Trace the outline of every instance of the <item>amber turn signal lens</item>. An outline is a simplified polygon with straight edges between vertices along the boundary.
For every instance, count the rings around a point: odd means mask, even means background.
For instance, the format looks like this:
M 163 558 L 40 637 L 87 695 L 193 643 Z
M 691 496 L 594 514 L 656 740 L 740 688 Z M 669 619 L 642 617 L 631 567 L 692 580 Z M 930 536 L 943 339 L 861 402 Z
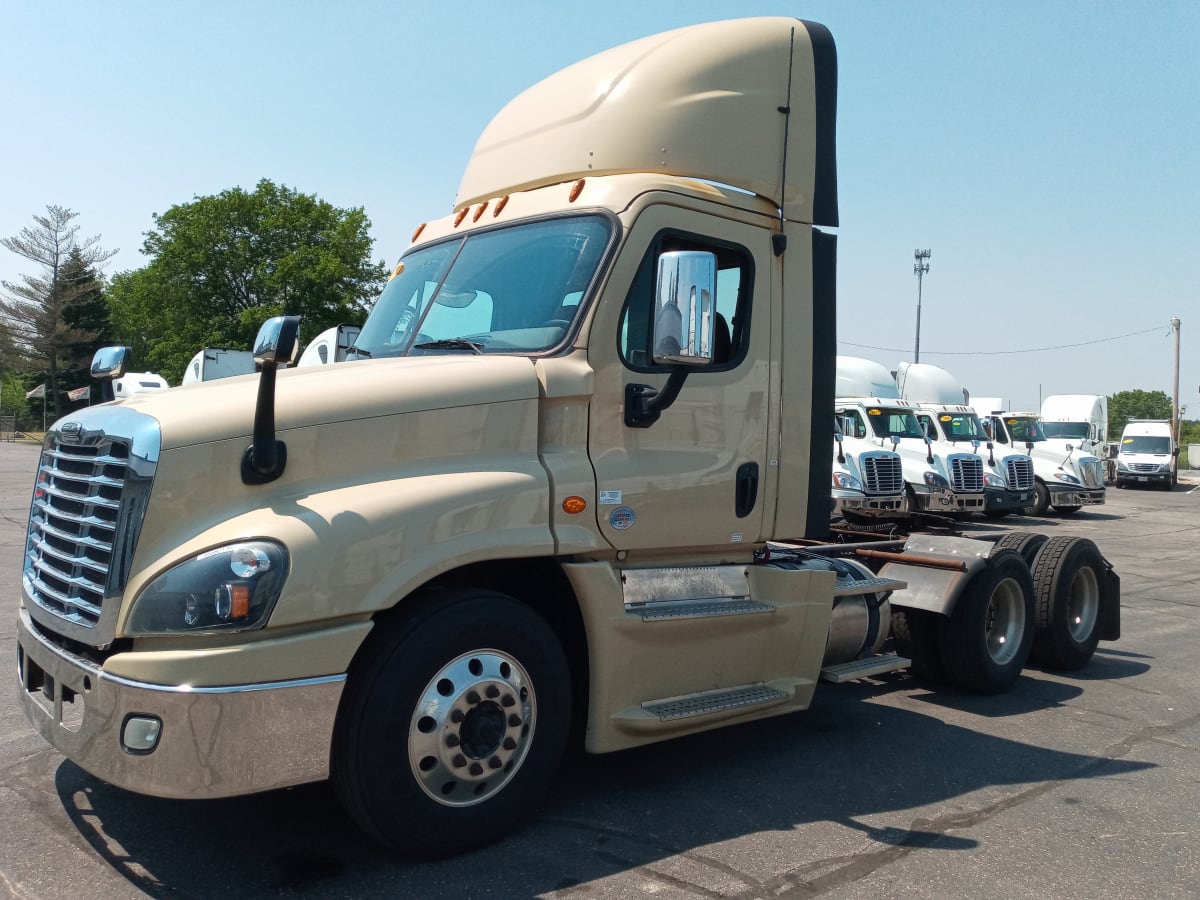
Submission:
M 572 495 L 563 500 L 562 505 L 563 511 L 569 514 L 575 514 L 582 513 L 587 507 L 587 503 L 585 499 L 581 497 Z

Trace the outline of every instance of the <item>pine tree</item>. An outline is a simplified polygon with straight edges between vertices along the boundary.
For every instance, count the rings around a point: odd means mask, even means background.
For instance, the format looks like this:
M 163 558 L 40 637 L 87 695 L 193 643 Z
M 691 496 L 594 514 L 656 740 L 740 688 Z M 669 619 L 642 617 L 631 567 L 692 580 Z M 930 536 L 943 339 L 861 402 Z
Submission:
M 65 361 L 70 369 L 82 347 L 98 339 L 101 331 L 89 324 L 95 292 L 100 288 L 98 268 L 118 251 L 100 249 L 98 236 L 78 239 L 79 226 L 71 224 L 78 214 L 64 207 L 49 205 L 46 216 L 34 216 L 35 226 L 22 229 L 19 235 L 0 239 L 0 245 L 42 267 L 38 275 L 22 275 L 20 283 L 2 282 L 3 292 L 0 296 L 0 345 L 12 355 L 5 361 L 8 367 L 44 368 L 57 417 L 65 413 L 59 374 Z

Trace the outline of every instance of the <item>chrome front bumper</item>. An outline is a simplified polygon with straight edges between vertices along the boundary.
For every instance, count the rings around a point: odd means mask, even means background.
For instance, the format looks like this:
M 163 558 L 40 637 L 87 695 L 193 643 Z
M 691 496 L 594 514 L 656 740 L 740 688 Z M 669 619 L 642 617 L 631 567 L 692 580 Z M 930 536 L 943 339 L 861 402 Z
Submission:
M 1064 485 L 1060 487 L 1047 484 L 1051 506 L 1058 507 L 1063 506 L 1072 507 L 1092 505 L 1101 505 L 1105 503 L 1105 488 L 1088 488 Z
M 848 511 L 869 516 L 893 514 L 897 515 L 904 512 L 906 505 L 905 495 L 869 496 L 856 491 L 835 488 L 832 493 L 833 499 L 833 516 L 842 516 Z
M 962 512 L 979 512 L 985 509 L 985 498 L 983 493 L 973 494 L 957 493 L 949 489 L 935 490 L 924 492 L 917 489 L 914 497 L 916 506 L 916 510 L 935 513 Z
M 149 684 L 117 677 L 49 642 L 32 627 L 27 610 L 19 609 L 18 638 L 19 700 L 29 720 L 48 742 L 83 769 L 114 785 L 148 795 L 184 799 L 235 796 L 328 778 L 330 745 L 345 675 L 272 683 L 200 688 Z M 122 732 L 131 716 L 160 720 L 161 733 L 152 751 L 133 751 L 124 746 Z

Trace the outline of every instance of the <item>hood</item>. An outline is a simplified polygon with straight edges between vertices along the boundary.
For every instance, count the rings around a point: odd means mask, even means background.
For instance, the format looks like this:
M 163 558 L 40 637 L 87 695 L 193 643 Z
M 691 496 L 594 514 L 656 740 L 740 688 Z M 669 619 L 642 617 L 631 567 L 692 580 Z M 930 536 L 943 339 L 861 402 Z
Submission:
M 539 386 L 533 362 L 525 357 L 456 355 L 351 361 L 320 367 L 279 370 L 275 393 L 276 431 L 370 419 L 394 414 L 538 398 Z M 252 436 L 260 376 L 256 374 L 197 383 L 124 401 L 120 405 L 155 418 L 161 427 L 163 451 L 191 445 Z

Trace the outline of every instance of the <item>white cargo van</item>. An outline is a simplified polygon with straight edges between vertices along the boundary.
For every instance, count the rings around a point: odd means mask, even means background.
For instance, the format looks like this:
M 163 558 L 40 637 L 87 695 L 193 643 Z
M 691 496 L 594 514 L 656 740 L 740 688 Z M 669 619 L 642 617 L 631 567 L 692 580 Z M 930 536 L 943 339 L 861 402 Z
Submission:
M 1131 484 L 1158 484 L 1170 491 L 1176 477 L 1176 450 L 1171 431 L 1171 423 L 1166 420 L 1136 420 L 1129 420 L 1124 429 L 1117 458 L 1116 484 L 1119 488 Z

